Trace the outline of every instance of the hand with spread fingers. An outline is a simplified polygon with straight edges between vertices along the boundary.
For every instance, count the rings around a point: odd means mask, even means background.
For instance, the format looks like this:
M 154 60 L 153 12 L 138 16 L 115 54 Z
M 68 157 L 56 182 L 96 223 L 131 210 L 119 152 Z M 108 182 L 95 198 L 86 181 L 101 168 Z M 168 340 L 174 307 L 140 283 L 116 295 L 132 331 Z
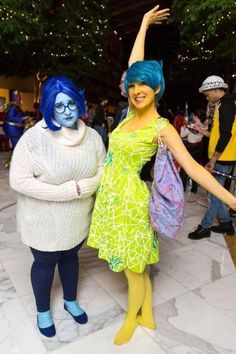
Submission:
M 150 25 L 155 24 L 162 24 L 162 22 L 166 20 L 170 15 L 170 9 L 168 8 L 162 9 L 164 10 L 159 10 L 160 6 L 161 5 L 156 5 L 156 6 L 146 13 L 144 15 L 141 23 L 140 28 L 135 40 L 130 56 L 128 63 L 128 66 L 130 66 L 135 62 L 140 60 L 144 60 L 144 51 L 146 34 L 148 29 Z
M 160 6 L 161 5 L 156 5 L 156 6 L 146 13 L 145 14 L 143 17 L 143 23 L 145 23 L 148 28 L 149 25 L 156 24 L 162 24 L 163 21 L 167 20 L 170 15 L 170 9 L 168 8 L 162 9 L 164 10 L 159 10 Z

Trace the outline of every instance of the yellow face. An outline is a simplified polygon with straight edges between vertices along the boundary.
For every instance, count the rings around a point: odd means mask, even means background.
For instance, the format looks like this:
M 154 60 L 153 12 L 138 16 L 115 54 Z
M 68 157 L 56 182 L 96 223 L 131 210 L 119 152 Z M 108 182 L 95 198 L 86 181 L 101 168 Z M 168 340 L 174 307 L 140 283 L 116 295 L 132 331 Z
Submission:
M 134 108 L 139 109 L 143 109 L 148 108 L 155 104 L 155 95 L 160 91 L 160 87 L 159 86 L 155 92 L 150 86 L 140 82 L 136 82 L 134 83 L 130 83 L 129 86 L 129 97 L 130 101 Z

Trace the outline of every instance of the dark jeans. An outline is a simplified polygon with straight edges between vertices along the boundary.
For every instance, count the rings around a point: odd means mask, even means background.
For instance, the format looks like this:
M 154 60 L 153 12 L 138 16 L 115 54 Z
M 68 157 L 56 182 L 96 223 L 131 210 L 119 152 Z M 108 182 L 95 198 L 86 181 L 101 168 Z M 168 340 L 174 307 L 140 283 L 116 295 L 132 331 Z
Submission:
M 210 193 L 208 193 L 208 208 L 207 212 L 201 222 L 201 226 L 204 228 L 209 228 L 212 226 L 215 219 L 218 216 L 220 223 L 230 222 L 231 218 L 227 206 L 220 200 L 214 196 Z M 227 165 L 223 165 L 219 163 L 215 163 L 215 170 L 226 174 L 230 174 L 232 170 L 232 164 Z M 224 185 L 226 178 L 225 176 L 215 174 L 214 176 L 217 181 L 222 185 Z
M 56 264 L 58 264 L 58 269 L 63 291 L 63 296 L 65 300 L 72 301 L 76 299 L 78 278 L 79 274 L 79 265 L 78 252 L 84 241 L 82 241 L 79 245 L 69 250 L 65 251 L 45 252 L 30 248 L 34 258 L 31 270 L 31 280 L 38 313 L 50 310 L 50 297 Z

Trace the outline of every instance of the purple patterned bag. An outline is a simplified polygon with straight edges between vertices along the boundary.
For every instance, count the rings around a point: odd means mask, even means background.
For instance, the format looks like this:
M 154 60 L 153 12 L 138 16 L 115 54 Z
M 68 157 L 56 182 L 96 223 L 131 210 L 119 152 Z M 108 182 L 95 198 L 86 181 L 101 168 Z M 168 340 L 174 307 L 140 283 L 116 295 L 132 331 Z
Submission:
M 176 236 L 182 225 L 184 216 L 184 192 L 182 182 L 178 172 L 174 164 L 171 153 L 167 150 L 167 146 L 162 143 L 158 131 L 158 140 L 159 140 L 154 169 L 154 179 L 152 187 L 149 205 L 149 213 L 152 227 L 159 235 L 164 237 L 173 238 Z

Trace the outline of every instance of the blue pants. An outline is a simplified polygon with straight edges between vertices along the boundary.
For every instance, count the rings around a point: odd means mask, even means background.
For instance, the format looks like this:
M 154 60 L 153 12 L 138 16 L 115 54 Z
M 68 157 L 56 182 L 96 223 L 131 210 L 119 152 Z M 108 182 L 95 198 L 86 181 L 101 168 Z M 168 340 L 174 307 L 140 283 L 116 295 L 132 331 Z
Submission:
M 55 268 L 57 264 L 60 278 L 63 290 L 63 296 L 65 300 L 70 301 L 76 300 L 79 271 L 79 265 L 78 252 L 84 242 L 82 242 L 74 248 L 66 251 L 46 252 L 37 250 L 33 248 L 30 248 L 34 258 L 31 270 L 31 281 L 36 302 L 37 310 L 39 312 L 49 311 L 50 307 L 50 297 Z
M 220 223 L 229 222 L 231 221 L 231 218 L 228 209 L 224 203 L 210 193 L 208 193 L 208 208 L 207 212 L 201 222 L 201 226 L 204 228 L 211 228 L 212 225 L 216 217 L 218 216 Z M 226 174 L 230 174 L 232 169 L 232 165 L 223 165 L 216 163 L 215 166 L 215 170 Z M 219 175 L 214 175 L 214 176 L 218 182 L 222 185 L 224 185 L 226 178 L 226 177 Z
M 17 143 L 23 134 L 23 128 L 12 126 L 6 123 L 3 125 L 3 129 L 5 133 L 9 138 L 11 142 L 13 151 Z

